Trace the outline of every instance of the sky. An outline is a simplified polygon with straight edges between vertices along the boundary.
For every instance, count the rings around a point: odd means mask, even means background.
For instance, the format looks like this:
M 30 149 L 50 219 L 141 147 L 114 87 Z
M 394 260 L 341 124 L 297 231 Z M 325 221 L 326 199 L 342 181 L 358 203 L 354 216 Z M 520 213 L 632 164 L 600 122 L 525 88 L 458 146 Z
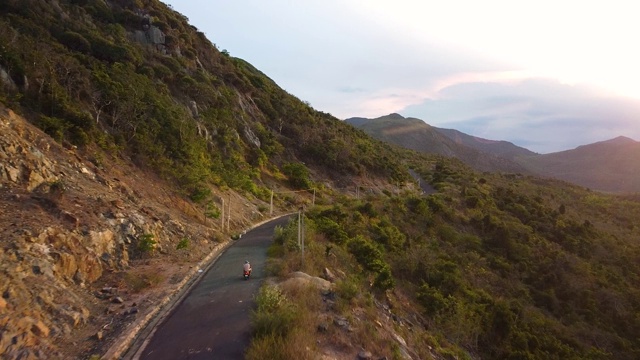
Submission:
M 637 45 L 640 23 L 636 18 L 638 6 L 630 0 L 587 1 L 559 0 L 514 1 L 510 0 L 393 0 L 244 0 L 170 0 L 165 2 L 184 15 L 220 49 L 249 62 L 287 91 L 321 111 L 327 112 L 341 119 L 352 117 L 374 118 L 392 113 L 421 119 L 432 126 L 455 129 L 472 135 L 494 140 L 506 140 L 540 154 L 572 149 L 578 146 L 624 136 L 640 141 L 640 49 Z

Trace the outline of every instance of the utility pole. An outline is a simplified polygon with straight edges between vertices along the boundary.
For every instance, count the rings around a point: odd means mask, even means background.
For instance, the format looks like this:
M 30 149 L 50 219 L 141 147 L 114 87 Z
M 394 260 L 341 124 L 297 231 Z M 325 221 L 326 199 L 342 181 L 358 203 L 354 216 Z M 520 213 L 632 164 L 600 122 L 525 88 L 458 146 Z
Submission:
M 224 229 L 225 211 L 225 204 L 224 199 L 221 195 L 222 209 L 221 222 L 221 226 L 222 230 L 224 233 Z
M 299 208 L 298 215 L 298 246 L 301 246 L 301 211 Z
M 305 258 L 304 254 L 305 246 L 305 239 L 304 220 L 304 207 L 302 211 L 301 221 L 302 227 L 301 225 L 302 243 L 301 249 L 302 261 L 302 267 L 304 271 Z
M 273 212 L 273 200 L 274 194 L 273 190 L 271 190 L 270 203 L 270 217 L 272 216 Z
M 230 227 L 231 209 L 231 195 L 229 195 L 228 211 L 227 214 L 227 231 L 230 231 Z
M 304 234 L 304 206 L 299 207 L 298 229 L 298 243 L 301 249 L 301 260 L 302 266 L 304 269 L 304 249 L 305 245 Z

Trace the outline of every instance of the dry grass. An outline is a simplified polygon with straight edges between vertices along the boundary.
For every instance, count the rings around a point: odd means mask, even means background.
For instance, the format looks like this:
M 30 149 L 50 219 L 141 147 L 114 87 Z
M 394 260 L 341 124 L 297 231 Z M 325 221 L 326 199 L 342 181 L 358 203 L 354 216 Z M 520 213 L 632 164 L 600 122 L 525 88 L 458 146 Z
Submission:
M 316 352 L 315 347 L 315 329 L 317 325 L 316 314 L 322 303 L 317 289 L 306 286 L 290 286 L 282 290 L 274 286 L 267 286 L 262 288 L 260 293 L 256 300 L 257 308 L 253 315 L 254 337 L 246 355 L 246 359 L 313 359 Z
M 156 286 L 161 283 L 164 279 L 161 274 L 150 272 L 152 273 L 144 273 L 140 274 L 132 273 L 126 273 L 124 276 L 124 280 L 128 288 L 134 293 L 138 293 L 148 288 Z

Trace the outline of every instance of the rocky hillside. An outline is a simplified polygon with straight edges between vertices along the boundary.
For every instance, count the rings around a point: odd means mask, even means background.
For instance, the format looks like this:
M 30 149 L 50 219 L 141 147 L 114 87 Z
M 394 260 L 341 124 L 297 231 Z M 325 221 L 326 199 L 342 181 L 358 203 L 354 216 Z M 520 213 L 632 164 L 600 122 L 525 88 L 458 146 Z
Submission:
M 130 332 L 154 314 L 167 297 L 183 285 L 237 233 L 262 220 L 312 201 L 312 189 L 351 189 L 357 183 L 386 188 L 410 178 L 400 159 L 401 152 L 371 138 L 325 113 L 319 112 L 285 91 L 250 64 L 221 52 L 183 16 L 156 0 L 71 1 L 9 0 L 0 2 L 0 227 L 3 234 L 0 249 L 0 330 L 0 357 L 10 359 L 87 357 L 92 354 L 114 354 Z
M 8 109 L 2 108 L 0 112 L 0 225 L 2 233 L 0 251 L 0 273 L 2 297 L 0 301 L 0 323 L 3 329 L 0 341 L 0 357 L 8 359 L 47 358 L 70 358 L 93 352 L 104 353 L 134 324 L 156 310 L 166 296 L 176 290 L 208 255 L 217 251 L 229 238 L 229 232 L 238 231 L 268 216 L 258 210 L 268 208 L 260 201 L 251 202 L 231 191 L 216 194 L 231 201 L 231 229 L 222 230 L 219 221 L 206 220 L 203 210 L 184 200 L 153 174 L 141 172 L 131 165 L 117 159 L 103 159 L 103 164 L 97 165 L 78 153 L 75 148 L 65 148 Z

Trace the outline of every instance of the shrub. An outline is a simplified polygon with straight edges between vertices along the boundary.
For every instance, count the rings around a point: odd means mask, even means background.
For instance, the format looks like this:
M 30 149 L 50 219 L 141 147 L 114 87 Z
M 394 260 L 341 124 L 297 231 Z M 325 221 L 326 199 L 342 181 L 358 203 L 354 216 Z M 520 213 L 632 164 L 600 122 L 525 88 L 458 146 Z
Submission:
M 322 217 L 316 221 L 318 231 L 326 236 L 328 240 L 335 243 L 340 245 L 344 243 L 349 239 L 347 234 L 338 223 L 326 217 Z
M 64 45 L 68 47 L 69 49 L 77 51 L 82 53 L 87 54 L 91 51 L 91 45 L 89 41 L 85 37 L 80 34 L 76 32 L 71 31 L 67 31 L 61 34 L 58 40 Z
M 383 222 L 385 223 L 379 225 L 375 225 L 373 229 L 374 231 L 376 241 L 384 245 L 387 249 L 394 250 L 400 249 L 404 244 L 406 240 L 406 236 L 395 226 L 388 222 Z
M 138 239 L 138 250 L 143 254 L 152 254 L 155 249 L 157 243 L 154 239 L 154 235 L 152 234 L 143 234 L 145 235 L 141 235 Z
M 356 278 L 350 276 L 349 278 L 336 282 L 336 294 L 341 298 L 349 302 L 358 295 L 359 291 L 359 286 Z
M 58 142 L 62 142 L 65 136 L 64 136 L 70 125 L 65 120 L 55 117 L 50 117 L 41 115 L 36 122 L 36 125 Z
M 252 314 L 254 336 L 258 338 L 272 336 L 281 337 L 285 337 L 291 329 L 298 315 L 298 311 L 278 288 L 273 286 L 266 286 L 261 288 L 256 298 L 256 302 L 257 308 Z
M 209 218 L 218 219 L 219 219 L 221 215 L 221 211 L 214 202 L 209 202 L 206 207 L 205 210 L 205 216 Z
M 450 299 L 444 296 L 441 292 L 434 288 L 433 288 L 426 284 L 423 284 L 419 289 L 418 294 L 418 298 L 425 310 L 426 314 L 430 316 L 434 316 L 440 313 L 446 309 L 450 306 Z
M 200 185 L 195 187 L 191 190 L 190 199 L 195 202 L 199 203 L 203 201 L 211 195 L 211 190 L 207 187 Z
M 357 236 L 348 243 L 348 249 L 356 258 L 358 262 L 367 270 L 375 274 L 374 287 L 375 287 L 381 290 L 386 290 L 391 288 L 394 286 L 394 282 L 389 265 L 384 261 L 381 250 L 370 242 L 360 236 Z
M 185 249 L 189 247 L 190 243 L 190 242 L 189 238 L 185 238 L 187 237 L 183 238 L 178 242 L 178 243 L 176 247 L 177 250 Z
M 312 184 L 309 178 L 309 170 L 304 164 L 300 163 L 288 163 L 282 166 L 282 171 L 288 178 L 289 183 L 293 186 L 300 189 L 307 189 L 312 188 Z

